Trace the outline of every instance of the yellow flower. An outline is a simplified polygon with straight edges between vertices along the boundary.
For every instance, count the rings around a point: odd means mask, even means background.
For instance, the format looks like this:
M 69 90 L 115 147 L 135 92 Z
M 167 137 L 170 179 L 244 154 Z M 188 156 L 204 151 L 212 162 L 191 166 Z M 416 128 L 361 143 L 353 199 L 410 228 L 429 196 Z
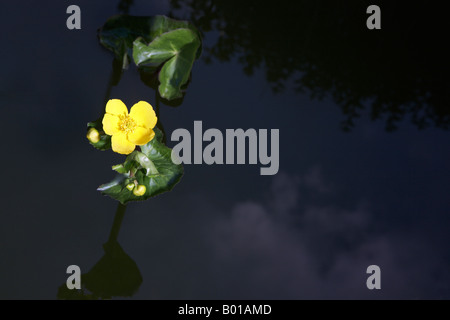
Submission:
M 134 151 L 136 145 L 144 145 L 153 139 L 155 135 L 153 129 L 157 122 L 157 117 L 151 105 L 145 101 L 141 101 L 135 104 L 131 109 L 129 114 L 125 104 L 120 99 L 110 99 L 106 106 L 106 111 L 102 122 L 105 133 L 112 136 L 111 143 L 113 151 L 122 154 L 129 154 Z

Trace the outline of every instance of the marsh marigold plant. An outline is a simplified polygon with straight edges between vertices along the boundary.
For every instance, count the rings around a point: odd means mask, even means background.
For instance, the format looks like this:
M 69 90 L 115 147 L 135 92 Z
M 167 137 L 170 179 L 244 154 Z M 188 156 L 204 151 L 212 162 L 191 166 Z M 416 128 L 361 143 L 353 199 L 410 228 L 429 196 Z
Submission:
M 103 151 L 111 149 L 115 152 L 126 156 L 123 162 L 112 166 L 115 176 L 112 180 L 99 186 L 97 190 L 125 205 L 132 201 L 142 201 L 171 190 L 180 180 L 184 172 L 182 164 L 177 164 L 172 161 L 172 151 L 165 143 L 165 134 L 161 127 L 156 127 L 160 122 L 154 109 L 148 102 L 140 101 L 129 108 L 119 99 L 106 100 L 105 109 L 100 118 L 87 123 L 87 139 L 94 148 Z M 169 101 L 177 99 L 176 104 L 183 99 L 188 86 L 194 61 L 200 57 L 202 45 L 201 34 L 190 22 L 177 20 L 160 15 L 148 17 L 140 16 L 118 15 L 108 19 L 98 32 L 98 39 L 103 46 L 114 53 L 115 59 L 106 94 L 109 98 L 112 87 L 118 84 L 127 64 L 134 62 L 140 74 L 156 80 L 151 82 L 151 87 L 156 90 L 156 102 L 158 107 L 159 101 Z
M 127 155 L 134 151 L 136 145 L 145 145 L 154 138 L 155 134 L 153 130 L 157 122 L 157 117 L 153 108 L 150 104 L 144 101 L 140 101 L 131 107 L 129 114 L 125 104 L 120 99 L 112 99 L 107 102 L 105 114 L 102 121 L 103 129 L 106 134 L 111 136 L 111 146 L 113 151 L 118 153 Z

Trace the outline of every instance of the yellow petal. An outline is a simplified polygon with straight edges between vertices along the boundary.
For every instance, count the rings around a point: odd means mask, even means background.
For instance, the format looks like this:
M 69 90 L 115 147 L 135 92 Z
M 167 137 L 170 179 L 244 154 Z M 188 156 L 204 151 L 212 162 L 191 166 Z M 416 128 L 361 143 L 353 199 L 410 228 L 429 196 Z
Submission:
M 136 127 L 133 132 L 128 133 L 128 140 L 133 143 L 137 145 L 143 145 L 147 143 L 152 140 L 155 134 L 153 130 L 141 127 Z
M 122 154 L 129 154 L 134 151 L 136 145 L 132 143 L 127 140 L 126 134 L 122 133 L 118 133 L 113 135 L 111 139 L 111 142 L 113 151 Z
M 128 114 L 128 110 L 125 104 L 119 99 L 111 99 L 107 102 L 106 109 L 106 113 L 108 113 L 114 115 L 126 115 Z
M 118 131 L 118 127 L 119 117 L 117 116 L 106 113 L 105 114 L 102 121 L 103 127 L 103 129 L 107 135 L 113 135 L 117 133 Z
M 150 129 L 154 128 L 157 122 L 157 118 L 155 112 L 150 104 L 144 101 L 140 101 L 134 105 L 133 106 L 130 111 L 130 115 L 136 122 L 138 126 Z

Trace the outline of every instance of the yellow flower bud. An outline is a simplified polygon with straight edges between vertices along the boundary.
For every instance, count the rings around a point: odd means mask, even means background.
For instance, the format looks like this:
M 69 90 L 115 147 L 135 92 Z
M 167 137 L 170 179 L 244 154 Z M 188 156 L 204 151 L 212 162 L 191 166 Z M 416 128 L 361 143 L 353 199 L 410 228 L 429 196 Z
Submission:
M 86 136 L 88 140 L 92 143 L 96 143 L 99 142 L 100 138 L 100 135 L 97 129 L 93 128 L 90 128 L 88 131 L 87 136 Z
M 135 186 L 134 183 L 130 183 L 125 187 L 130 191 L 132 191 L 133 190 Z
M 140 196 L 144 195 L 146 191 L 146 187 L 143 185 L 139 185 L 133 190 L 133 194 L 136 196 Z

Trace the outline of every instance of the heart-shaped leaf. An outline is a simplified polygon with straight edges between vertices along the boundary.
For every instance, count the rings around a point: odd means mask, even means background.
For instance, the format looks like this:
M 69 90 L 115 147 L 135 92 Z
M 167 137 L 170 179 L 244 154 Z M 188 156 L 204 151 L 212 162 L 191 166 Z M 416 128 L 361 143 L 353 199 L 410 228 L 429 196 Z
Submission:
M 163 64 L 159 74 L 159 92 L 162 98 L 170 100 L 182 97 L 181 87 L 186 84 L 189 78 L 194 61 L 197 55 L 197 50 L 200 48 L 201 42 L 197 34 L 189 29 L 179 29 L 168 32 L 162 34 L 147 45 L 144 43 L 142 38 L 136 39 L 133 45 L 133 58 L 137 66 L 149 66 L 151 67 Z

